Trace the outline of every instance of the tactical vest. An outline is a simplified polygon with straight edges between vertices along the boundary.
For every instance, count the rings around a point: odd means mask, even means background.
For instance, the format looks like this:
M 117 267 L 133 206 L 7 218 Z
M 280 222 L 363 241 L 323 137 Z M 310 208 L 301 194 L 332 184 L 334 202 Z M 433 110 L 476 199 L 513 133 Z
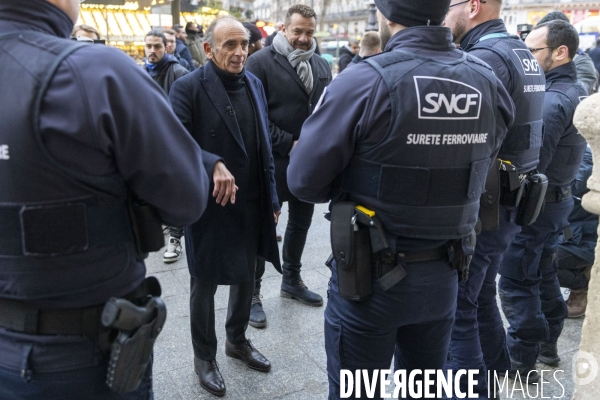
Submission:
M 140 270 L 131 267 L 133 251 L 133 238 L 126 205 L 127 192 L 124 183 L 114 179 L 87 175 L 67 168 L 54 159 L 45 146 L 40 130 L 40 115 L 42 103 L 55 72 L 67 56 L 85 45 L 36 32 L 15 32 L 0 36 L 2 90 L 0 90 L 0 120 L 3 124 L 0 133 L 0 187 L 0 297 L 39 302 L 47 305 L 68 306 L 63 299 L 76 297 L 101 298 L 108 288 L 118 282 L 120 287 L 139 278 Z M 74 121 L 83 116 L 73 116 Z M 68 106 L 67 98 L 63 105 Z
M 539 160 L 539 152 L 542 145 L 543 131 L 543 112 L 542 108 L 545 92 L 545 74 L 535 58 L 520 38 L 506 33 L 494 33 L 482 37 L 469 51 L 480 49 L 486 49 L 497 54 L 506 61 L 513 86 L 509 90 L 516 109 L 515 122 L 509 130 L 497 158 L 510 161 L 516 168 L 519 173 L 524 173 L 534 169 L 537 165 Z
M 462 58 L 449 58 L 442 55 L 434 59 L 396 50 L 366 60 L 382 77 L 389 91 L 391 104 L 391 120 L 384 139 L 375 145 L 358 144 L 343 177 L 342 190 L 353 198 L 377 211 L 387 229 L 402 237 L 432 239 L 444 239 L 464 237 L 472 230 L 476 223 L 480 197 L 490 165 L 490 158 L 502 139 L 496 137 L 497 88 L 489 67 L 473 57 L 463 52 Z
M 560 186 L 569 185 L 577 175 L 580 166 L 586 149 L 587 143 L 584 137 L 578 132 L 576 127 L 572 123 L 572 119 L 573 115 L 569 115 L 570 123 L 565 133 L 560 139 L 557 145 L 551 161 L 544 172 L 547 177 L 551 186 Z M 577 106 L 583 98 L 588 97 L 587 93 L 583 87 L 579 82 L 549 82 L 547 85 L 547 92 L 556 92 L 561 94 L 564 99 L 563 101 L 572 103 L 572 109 L 575 110 Z

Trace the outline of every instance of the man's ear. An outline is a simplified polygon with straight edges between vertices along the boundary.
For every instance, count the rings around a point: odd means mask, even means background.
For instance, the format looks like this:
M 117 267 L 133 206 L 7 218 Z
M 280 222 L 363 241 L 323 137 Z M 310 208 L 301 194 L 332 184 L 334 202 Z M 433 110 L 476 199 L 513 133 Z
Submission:
M 212 52 L 212 48 L 210 47 L 209 43 L 205 41 L 203 44 L 204 51 L 207 57 L 207 58 L 212 60 L 213 56 Z
M 556 49 L 557 51 L 555 58 L 558 61 L 562 61 L 568 59 L 569 59 L 569 54 L 568 47 L 565 45 L 561 45 Z

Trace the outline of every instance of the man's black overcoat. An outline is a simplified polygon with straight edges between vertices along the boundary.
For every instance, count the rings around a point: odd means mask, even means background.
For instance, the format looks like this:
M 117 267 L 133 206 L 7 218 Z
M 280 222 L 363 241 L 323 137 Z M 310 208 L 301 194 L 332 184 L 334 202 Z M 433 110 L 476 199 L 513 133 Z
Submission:
M 225 87 L 215 71 L 216 66 L 210 62 L 204 66 L 177 80 L 171 89 L 170 98 L 175 113 L 202 149 L 203 158 L 208 174 L 212 178 L 214 164 L 220 159 L 234 176 L 236 185 L 243 189 L 248 185 L 248 161 L 241 133 L 235 115 L 230 114 L 231 106 Z M 248 281 L 253 267 L 248 266 L 245 245 L 245 235 L 258 233 L 245 227 L 246 198 L 244 190 L 238 190 L 235 204 L 218 205 L 212 195 L 214 184 L 211 178 L 210 197 L 207 208 L 200 220 L 185 229 L 186 248 L 189 271 L 192 276 L 217 284 L 228 285 Z M 266 100 L 261 82 L 250 73 L 246 72 L 245 82 L 251 93 L 254 102 L 260 138 L 260 161 L 262 188 L 262 213 L 263 227 L 260 233 L 260 245 L 258 254 L 270 262 L 281 272 L 273 212 L 279 208 L 274 179 L 274 167 L 269 138 Z

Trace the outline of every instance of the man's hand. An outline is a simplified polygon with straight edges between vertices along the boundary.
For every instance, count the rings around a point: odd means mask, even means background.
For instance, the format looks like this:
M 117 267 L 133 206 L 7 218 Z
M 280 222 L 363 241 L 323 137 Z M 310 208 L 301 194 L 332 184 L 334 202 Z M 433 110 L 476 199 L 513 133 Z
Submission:
M 274 220 L 276 224 L 278 223 L 278 219 L 281 213 L 281 210 L 277 211 L 275 211 L 274 214 Z
M 226 205 L 228 201 L 235 205 L 235 195 L 238 188 L 235 184 L 235 177 L 231 174 L 222 161 L 218 161 L 215 165 L 213 171 L 214 190 L 212 195 L 216 198 L 216 202 L 222 206 Z

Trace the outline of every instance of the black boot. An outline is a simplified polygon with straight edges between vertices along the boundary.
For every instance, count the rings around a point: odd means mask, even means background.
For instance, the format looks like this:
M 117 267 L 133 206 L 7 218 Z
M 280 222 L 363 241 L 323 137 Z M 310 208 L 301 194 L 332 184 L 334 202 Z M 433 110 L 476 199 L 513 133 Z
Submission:
M 537 361 L 545 364 L 554 367 L 558 366 L 561 360 L 557 353 L 557 343 L 540 342 L 540 351 L 538 356 Z
M 323 300 L 321 296 L 309 290 L 303 282 L 300 276 L 300 268 L 287 265 L 284 265 L 283 272 L 283 276 L 280 295 L 285 298 L 295 299 L 310 306 L 319 307 L 323 305 Z
M 258 293 L 255 293 L 252 298 L 252 303 L 250 316 L 249 323 L 252 327 L 259 328 L 265 328 L 267 325 L 266 315 L 263 309 L 261 299 L 262 296 Z
M 511 370 L 509 370 L 507 374 L 509 378 L 514 379 L 518 379 L 517 374 L 519 377 L 521 382 L 527 384 L 536 383 L 540 380 L 540 375 L 536 369 L 535 364 L 531 365 L 526 365 L 523 363 L 515 361 L 511 359 Z

